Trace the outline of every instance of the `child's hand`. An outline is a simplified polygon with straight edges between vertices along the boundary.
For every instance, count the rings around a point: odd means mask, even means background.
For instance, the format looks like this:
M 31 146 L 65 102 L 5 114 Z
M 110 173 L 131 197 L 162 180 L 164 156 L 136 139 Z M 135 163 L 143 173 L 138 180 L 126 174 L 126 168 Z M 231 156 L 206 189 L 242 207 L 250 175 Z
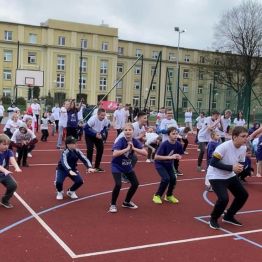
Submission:
M 23 171 L 19 168 L 21 167 L 17 167 L 16 169 L 15 167 L 15 172 L 21 172 Z
M 238 164 L 233 165 L 233 171 L 237 174 L 242 172 L 244 167 L 242 164 L 236 163 Z
M 93 173 L 97 170 L 94 168 L 88 168 L 87 171 L 87 173 Z
M 8 170 L 4 171 L 4 173 L 5 177 L 6 176 L 10 174 L 12 174 L 12 172 Z
M 72 176 L 77 176 L 77 173 L 71 170 L 70 169 L 69 174 Z

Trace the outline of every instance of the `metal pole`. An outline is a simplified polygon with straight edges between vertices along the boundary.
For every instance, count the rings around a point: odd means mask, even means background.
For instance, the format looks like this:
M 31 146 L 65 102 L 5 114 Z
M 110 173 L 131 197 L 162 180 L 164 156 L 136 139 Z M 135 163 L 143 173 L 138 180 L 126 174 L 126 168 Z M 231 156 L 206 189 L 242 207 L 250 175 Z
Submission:
M 176 64 L 177 66 L 177 98 L 176 105 L 177 103 L 176 108 L 176 121 L 178 121 L 179 115 L 178 113 L 179 109 L 179 90 L 180 74 L 179 59 L 180 56 L 179 55 L 180 51 L 179 53 L 180 41 L 180 35 L 181 33 L 179 29 L 178 34 L 178 40 L 177 53 L 178 51 Z
M 83 54 L 82 46 L 82 42 L 83 42 L 81 38 L 81 42 L 80 55 L 80 66 L 79 81 L 79 95 L 81 100 L 81 93 L 82 79 L 82 62 L 83 58 L 82 54 L 83 56 L 82 52 Z
M 209 95 L 209 117 L 211 114 L 211 104 L 212 90 L 212 85 L 210 82 Z
M 142 92 L 143 78 L 143 62 L 144 58 L 143 60 L 143 55 L 141 55 L 141 71 L 140 86 L 140 92 L 139 105 L 139 109 L 141 112 L 142 100 Z
M 160 65 L 159 70 L 159 85 L 158 100 L 158 111 L 156 112 L 159 112 L 160 106 L 160 101 L 161 87 L 161 73 L 162 59 L 162 52 L 160 52 L 160 60 L 159 67 Z
M 19 67 L 19 62 L 20 48 L 20 43 L 18 40 L 17 45 L 17 65 L 16 69 L 20 68 Z M 15 102 L 17 101 L 17 97 L 18 93 L 17 95 L 18 92 L 16 83 L 15 84 Z M 16 81 L 16 79 L 14 80 Z

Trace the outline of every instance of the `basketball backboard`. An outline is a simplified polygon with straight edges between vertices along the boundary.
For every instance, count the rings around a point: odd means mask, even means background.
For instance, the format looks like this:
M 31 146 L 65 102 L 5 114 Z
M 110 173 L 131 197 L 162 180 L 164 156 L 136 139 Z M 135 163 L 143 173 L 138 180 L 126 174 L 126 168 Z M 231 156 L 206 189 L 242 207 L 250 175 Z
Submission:
M 31 70 L 17 69 L 16 72 L 16 85 L 19 86 L 36 86 L 40 87 L 44 85 L 44 71 L 35 70 Z

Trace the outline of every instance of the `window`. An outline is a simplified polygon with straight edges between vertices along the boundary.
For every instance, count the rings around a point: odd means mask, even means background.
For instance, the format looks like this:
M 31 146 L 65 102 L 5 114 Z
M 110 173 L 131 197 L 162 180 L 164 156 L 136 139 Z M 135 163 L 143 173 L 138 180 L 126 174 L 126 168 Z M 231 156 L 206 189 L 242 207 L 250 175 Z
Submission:
M 118 103 L 122 103 L 122 96 L 116 96 L 115 101 Z
M 65 57 L 63 56 L 58 56 L 57 59 L 57 70 L 59 70 L 64 71 L 65 69 Z
M 122 80 L 120 81 L 118 80 L 116 81 L 116 84 L 118 82 L 118 84 L 116 85 L 116 88 L 120 89 L 123 88 L 123 81 Z M 119 82 L 118 81 L 119 81 Z
M 122 47 L 118 47 L 118 53 L 119 55 L 123 55 L 124 53 L 124 48 Z
M 219 65 L 219 59 L 217 58 L 214 59 L 214 64 L 217 65 Z
M 107 87 L 107 78 L 105 77 L 100 77 L 99 90 L 102 91 L 106 91 Z
M 4 69 L 3 74 L 3 79 L 6 80 L 11 80 L 12 78 L 11 70 Z
M 139 66 L 135 66 L 135 70 L 134 68 L 135 72 L 135 75 L 137 75 L 141 74 L 141 67 Z
M 199 80 L 203 80 L 204 78 L 204 71 L 199 71 Z
M 169 53 L 169 55 L 168 60 L 171 61 L 176 61 L 176 58 L 174 53 Z
M 198 88 L 198 94 L 203 94 L 203 88 L 204 87 L 200 86 Z
M 100 74 L 105 74 L 103 75 L 107 74 L 108 70 L 108 61 L 104 60 L 101 60 L 100 65 Z
M 136 49 L 135 57 L 136 55 L 136 57 L 140 57 L 142 54 L 142 50 L 140 49 Z
M 187 84 L 183 84 L 183 91 L 184 93 L 188 93 L 188 85 Z
M 184 98 L 183 96 L 182 101 L 182 106 L 183 108 L 187 108 L 188 107 L 188 103 L 187 98 Z
M 8 41 L 12 41 L 12 37 L 13 39 L 12 35 L 12 31 L 5 31 L 4 34 L 4 40 Z
M 214 72 L 214 80 L 217 81 L 219 77 L 219 72 Z
M 205 63 L 205 57 L 204 56 L 200 56 L 200 63 Z
M 189 77 L 189 69 L 184 69 L 183 72 L 183 77 L 184 79 L 188 79 Z
M 155 70 L 156 67 L 155 66 L 151 66 L 151 75 L 153 75 L 154 73 L 155 72 L 155 76 L 157 76 L 158 72 L 156 69 L 156 73 Z
M 173 68 L 168 68 L 169 76 L 171 78 L 175 77 L 174 76 L 174 72 Z
M 29 43 L 34 44 L 38 43 L 37 42 L 37 35 L 32 33 L 29 33 Z
M 57 73 L 56 87 L 59 88 L 64 88 L 65 86 L 65 75 L 60 73 L 58 75 Z
M 133 106 L 135 107 L 139 105 L 139 97 L 138 96 L 134 96 L 133 99 Z
M 58 45 L 61 46 L 65 46 L 65 37 L 63 36 L 59 36 L 58 39 Z
M 29 52 L 28 55 L 28 64 L 35 64 L 36 62 L 36 53 L 34 52 Z
M 6 97 L 11 97 L 11 89 L 9 88 L 3 88 L 3 96 Z
M 136 90 L 140 90 L 140 81 L 135 81 L 134 84 L 134 89 Z
M 6 50 L 4 52 L 4 60 L 5 62 L 9 62 L 12 61 L 12 51 Z
M 166 91 L 170 92 L 172 89 L 172 85 L 168 85 L 167 83 L 166 90 Z
M 117 64 L 117 73 L 123 73 L 124 70 L 123 65 L 124 64 Z
M 81 64 L 82 69 L 82 73 L 86 73 L 87 71 L 87 59 L 86 58 L 82 58 L 82 66 Z
M 81 39 L 81 48 L 83 49 L 87 49 L 88 47 L 88 40 L 86 39 Z
M 157 59 L 159 55 L 159 52 L 157 51 L 153 51 L 152 54 L 152 59 Z
M 151 91 L 156 91 L 157 84 L 154 82 L 152 84 Z
M 102 51 L 108 51 L 109 50 L 109 46 L 108 42 L 102 42 Z
M 190 55 L 185 55 L 184 60 L 184 62 L 189 63 L 190 61 Z
M 150 97 L 149 101 L 149 105 L 153 107 L 156 105 L 156 98 L 154 97 Z
M 231 88 L 227 88 L 226 92 L 226 96 L 229 97 L 230 97 L 232 93 L 230 92 L 232 91 Z
M 214 101 L 212 103 L 212 109 L 216 109 L 217 103 L 218 102 Z
M 198 109 L 202 108 L 202 99 L 198 99 L 197 102 L 197 107 Z
M 86 75 L 82 75 L 81 80 L 81 89 L 86 89 L 87 78 Z
M 172 106 L 172 99 L 171 98 L 167 98 L 166 101 L 166 105 L 165 106 L 169 108 L 173 107 Z
M 226 101 L 226 108 L 230 108 L 230 101 Z

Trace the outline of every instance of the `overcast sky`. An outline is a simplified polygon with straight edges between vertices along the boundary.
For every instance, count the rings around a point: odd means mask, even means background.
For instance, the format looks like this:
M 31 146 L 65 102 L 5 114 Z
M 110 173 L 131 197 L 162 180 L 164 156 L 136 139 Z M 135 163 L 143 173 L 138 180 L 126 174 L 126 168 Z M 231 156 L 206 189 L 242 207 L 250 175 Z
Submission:
M 0 0 L 0 20 L 36 25 L 49 19 L 56 19 L 98 25 L 103 22 L 109 26 L 118 28 L 119 39 L 176 46 L 178 41 L 178 33 L 174 32 L 174 27 L 177 26 L 181 29 L 186 29 L 186 33 L 181 34 L 181 38 L 180 47 L 208 50 L 213 50 L 214 34 L 214 25 L 219 22 L 220 18 L 224 12 L 239 4 L 242 0 L 40 0 Z M 257 1 L 262 3 L 262 0 Z

